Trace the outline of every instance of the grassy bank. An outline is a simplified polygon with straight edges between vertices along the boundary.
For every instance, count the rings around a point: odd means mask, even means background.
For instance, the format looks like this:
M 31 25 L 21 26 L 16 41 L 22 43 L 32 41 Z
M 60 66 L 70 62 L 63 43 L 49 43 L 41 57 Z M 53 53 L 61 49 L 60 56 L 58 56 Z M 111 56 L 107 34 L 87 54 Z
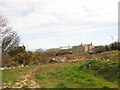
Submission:
M 85 61 L 79 62 L 81 63 L 72 64 L 66 67 L 60 69 L 56 71 L 48 70 L 41 72 L 36 74 L 36 81 L 40 84 L 42 88 L 117 88 L 118 86 L 118 64 L 114 65 L 115 64 L 112 64 L 116 62 L 111 62 L 103 61 L 101 62 L 96 60 L 92 60 L 89 62 Z M 87 63 L 91 63 L 91 66 L 87 66 L 90 65 Z

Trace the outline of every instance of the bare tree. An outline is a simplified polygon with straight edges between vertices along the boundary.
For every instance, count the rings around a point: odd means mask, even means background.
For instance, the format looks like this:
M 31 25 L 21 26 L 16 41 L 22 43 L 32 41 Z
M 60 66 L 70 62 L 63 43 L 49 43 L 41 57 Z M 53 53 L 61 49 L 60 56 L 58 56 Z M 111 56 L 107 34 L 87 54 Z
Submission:
M 15 31 L 12 31 L 12 29 L 10 26 L 9 28 L 8 21 L 4 16 L 0 15 L 0 42 L 2 42 L 2 52 L 5 53 L 10 52 L 8 51 L 19 45 L 20 40 L 19 37 Z

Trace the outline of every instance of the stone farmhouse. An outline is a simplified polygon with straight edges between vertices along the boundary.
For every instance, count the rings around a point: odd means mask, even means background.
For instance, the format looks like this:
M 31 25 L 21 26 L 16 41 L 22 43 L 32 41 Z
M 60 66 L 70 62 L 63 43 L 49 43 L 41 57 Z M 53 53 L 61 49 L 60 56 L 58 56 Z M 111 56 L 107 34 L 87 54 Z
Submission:
M 73 54 L 82 53 L 90 53 L 94 47 L 91 42 L 91 44 L 82 44 L 81 42 L 81 45 L 75 46 L 72 47 L 71 50 Z

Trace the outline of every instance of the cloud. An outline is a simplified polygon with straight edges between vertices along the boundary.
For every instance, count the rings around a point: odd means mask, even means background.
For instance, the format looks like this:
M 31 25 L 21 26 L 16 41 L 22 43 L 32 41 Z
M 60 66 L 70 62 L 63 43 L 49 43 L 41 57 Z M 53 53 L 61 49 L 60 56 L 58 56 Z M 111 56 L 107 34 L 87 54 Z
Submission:
M 60 38 L 62 37 L 66 37 L 66 36 L 70 37 L 71 35 L 75 35 L 73 40 L 74 40 L 73 44 L 75 44 L 80 40 L 76 40 L 79 35 L 83 34 L 86 39 L 89 32 L 91 35 L 92 33 L 91 37 L 92 39 L 95 34 L 95 36 L 98 35 L 98 32 L 107 32 L 111 31 L 117 33 L 117 29 L 118 15 L 118 0 L 71 0 L 24 0 L 1 0 L 0 3 L 0 12 L 1 12 L 6 15 L 6 16 L 10 22 L 10 24 L 13 28 L 15 30 L 22 36 L 24 42 L 28 40 L 28 39 L 24 40 L 24 37 L 35 36 L 37 35 L 42 36 L 44 33 L 44 39 L 48 41 L 43 41 L 43 45 L 41 46 L 45 46 L 46 42 L 49 42 L 49 40 L 55 42 L 55 40 L 56 38 L 62 41 L 63 41 L 62 44 L 66 44 L 64 38 Z M 33 41 L 35 42 L 36 40 L 36 44 L 40 39 L 37 38 Z M 54 48 L 54 44 L 52 42 L 48 47 L 53 46 Z M 30 48 L 35 48 L 36 46 L 34 45 Z M 81 39 L 81 42 L 85 41 L 83 40 L 85 39 Z M 31 43 L 32 38 L 29 38 L 31 39 L 30 41 Z M 45 35 L 49 33 L 50 35 Z M 70 42 L 71 39 L 67 41 Z M 104 37 L 106 36 L 100 35 Z M 109 36 L 111 34 L 110 32 Z

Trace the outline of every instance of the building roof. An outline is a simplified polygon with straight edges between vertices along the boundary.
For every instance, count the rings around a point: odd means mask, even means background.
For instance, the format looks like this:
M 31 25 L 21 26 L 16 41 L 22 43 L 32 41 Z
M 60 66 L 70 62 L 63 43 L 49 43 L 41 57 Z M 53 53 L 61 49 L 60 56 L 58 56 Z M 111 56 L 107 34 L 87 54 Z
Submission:
M 81 42 L 81 45 L 73 46 L 74 47 L 79 47 L 84 46 L 82 47 L 87 46 L 93 46 L 91 42 L 91 44 L 82 44 Z

